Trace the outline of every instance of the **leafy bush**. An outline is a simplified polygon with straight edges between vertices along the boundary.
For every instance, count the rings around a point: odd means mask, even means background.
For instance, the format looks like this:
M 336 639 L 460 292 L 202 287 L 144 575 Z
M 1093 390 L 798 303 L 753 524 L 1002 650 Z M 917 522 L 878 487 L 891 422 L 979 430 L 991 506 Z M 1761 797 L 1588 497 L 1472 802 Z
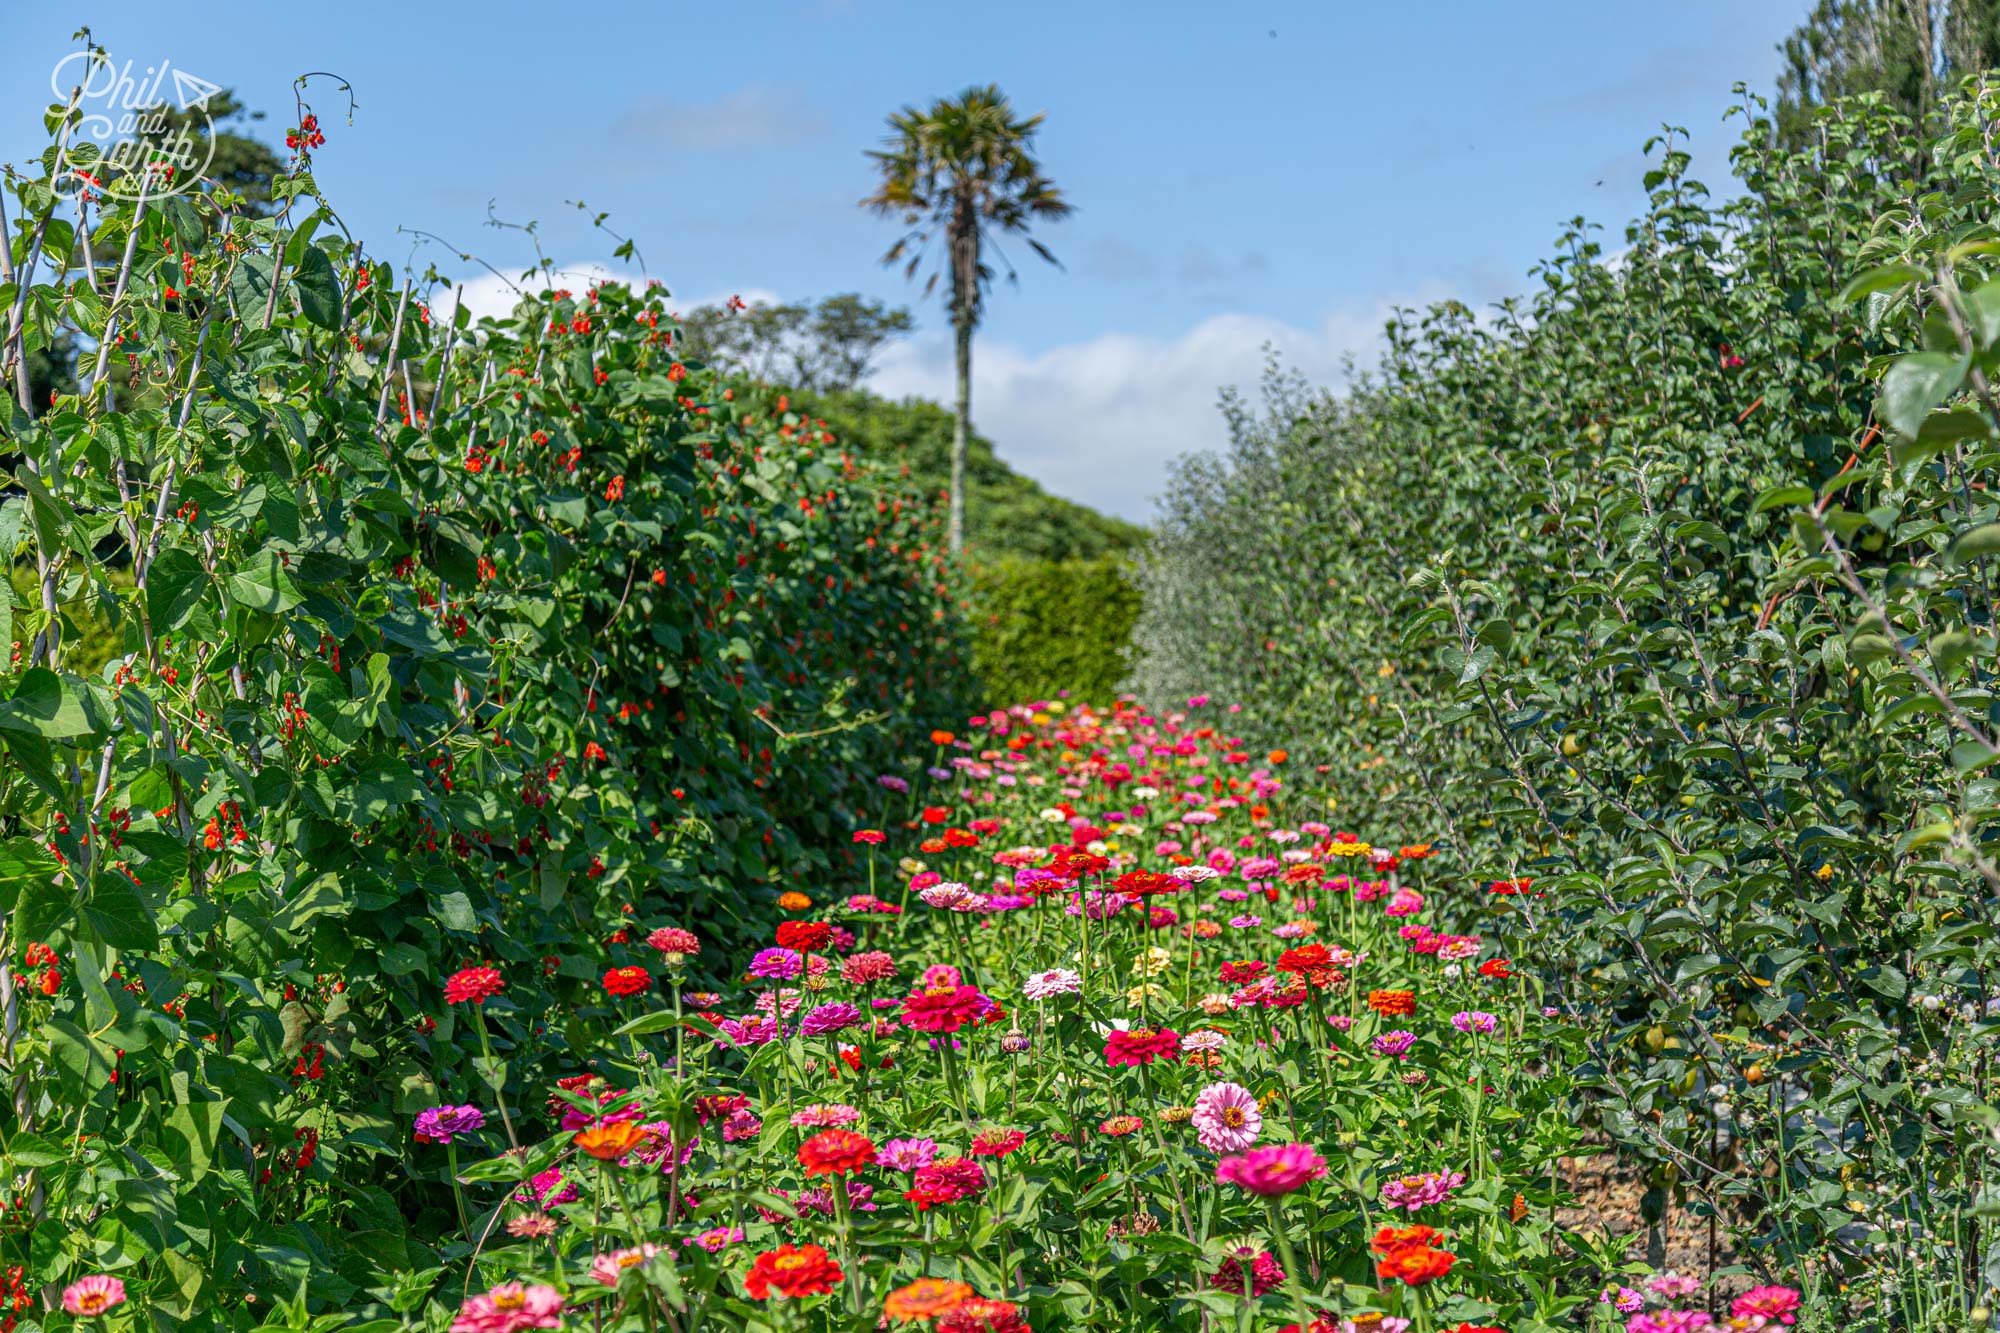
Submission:
M 1679 132 L 1653 141 L 1652 204 L 1611 258 L 1581 221 L 1567 229 L 1534 294 L 1480 319 L 1456 304 L 1395 319 L 1384 365 L 1337 399 L 1276 375 L 1265 414 L 1232 403 L 1229 454 L 1182 467 L 1143 565 L 1140 682 L 1156 699 L 1200 687 L 1241 699 L 1267 733 L 1308 731 L 1301 753 L 1339 778 L 1342 822 L 1394 828 L 1428 814 L 1470 886 L 1492 885 L 1488 910 L 1538 941 L 1523 949 L 1591 1035 L 1586 1075 L 1593 1121 L 1652 1160 L 1651 1216 L 1672 1196 L 1736 1237 L 1759 1273 L 1801 1272 L 1813 1301 L 1839 1299 L 1855 1328 L 1952 1328 L 1989 1300 L 2000 1257 L 1992 1236 L 1995 913 L 1991 578 L 1995 273 L 1996 94 L 1973 87 L 1935 125 L 1916 127 L 1867 98 L 1818 111 L 1808 151 L 1781 152 L 1755 98 L 1733 159 L 1743 193 L 1719 206 L 1689 177 Z
M 1110 701 L 1130 670 L 1131 629 L 1139 613 L 1139 596 L 1127 559 L 1111 556 L 1090 560 L 1050 560 L 1011 558 L 970 565 L 966 613 L 971 641 L 971 664 L 989 702 L 1002 705 L 1028 700 L 1054 698 L 1061 690 L 1080 700 Z
M 854 828 L 880 821 L 877 776 L 906 761 L 883 718 L 919 728 L 960 708 L 964 664 L 933 507 L 759 393 L 737 393 L 678 356 L 657 294 L 611 285 L 575 293 L 532 283 L 508 319 L 434 326 L 418 293 L 346 237 L 299 155 L 267 218 L 234 211 L 226 193 L 75 205 L 48 179 L 13 178 L 7 307 L 25 308 L 28 352 L 81 328 L 94 348 L 88 390 L 7 424 L 5 449 L 19 465 L 0 501 L 0 551 L 27 571 L 31 596 L 0 598 L 0 640 L 17 646 L 0 686 L 0 907 L 6 910 L 5 1054 L 13 1110 L 0 1158 L 18 1218 L 0 1244 L 35 1286 L 106 1266 L 142 1266 L 160 1326 L 249 1327 L 260 1292 L 342 1301 L 391 1270 L 422 1270 L 452 1196 L 411 1160 L 406 1114 L 444 1098 L 519 1108 L 595 1035 L 601 971 L 638 960 L 630 922 L 667 917 L 724 942 L 769 927 L 781 890 L 818 887 L 850 863 Z M 474 1028 L 439 998 L 445 974 L 484 961 L 507 968 L 510 988 Z M 117 637 L 108 661 L 88 644 L 99 620 Z M 92 246 L 127 260 L 82 269 Z

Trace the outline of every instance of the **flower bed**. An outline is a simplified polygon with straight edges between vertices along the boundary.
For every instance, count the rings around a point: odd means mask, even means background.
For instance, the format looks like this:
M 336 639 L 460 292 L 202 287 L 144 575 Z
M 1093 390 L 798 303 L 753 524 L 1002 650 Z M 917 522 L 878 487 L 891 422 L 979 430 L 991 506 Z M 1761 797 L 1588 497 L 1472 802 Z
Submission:
M 926 1323 L 942 1332 L 1099 1327 L 1532 1330 L 1596 1321 L 1638 1333 L 1774 1328 L 1794 1322 L 1798 1292 L 1765 1284 L 1716 1309 L 1693 1277 L 1644 1271 L 1621 1244 L 1559 1233 L 1551 1216 L 1564 1197 L 1556 1165 L 1581 1139 L 1569 1093 L 1581 1037 L 1509 952 L 1508 928 L 1463 931 L 1458 889 L 1423 844 L 1378 846 L 1317 819 L 1330 804 L 1317 776 L 1238 748 L 1220 708 L 1155 715 L 1127 705 L 1108 712 L 1011 710 L 973 719 L 966 738 L 934 733 L 930 785 L 906 792 L 902 829 L 858 833 L 873 891 L 801 885 L 769 945 L 731 966 L 725 991 L 687 989 L 705 942 L 671 921 L 647 923 L 654 962 L 606 972 L 601 1020 L 567 1024 L 568 1070 L 532 1104 L 506 1106 L 469 1082 L 413 1122 L 423 1170 L 450 1187 L 456 1206 L 432 1267 L 349 1307 L 384 1330 L 431 1298 L 456 1306 L 456 1333 L 552 1328 L 854 1327 Z M 508 971 L 473 966 L 445 981 L 448 1007 L 479 1029 L 512 1005 Z

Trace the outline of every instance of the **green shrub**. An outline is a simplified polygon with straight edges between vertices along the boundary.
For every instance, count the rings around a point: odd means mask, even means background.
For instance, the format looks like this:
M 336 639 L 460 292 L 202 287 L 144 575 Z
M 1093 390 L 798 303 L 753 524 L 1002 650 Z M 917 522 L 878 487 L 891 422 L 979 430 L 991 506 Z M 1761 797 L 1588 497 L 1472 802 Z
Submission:
M 1060 561 L 1014 558 L 970 565 L 965 609 L 971 637 L 971 663 L 988 703 L 999 706 L 1054 697 L 1062 691 L 1071 699 L 1109 703 L 1130 670 L 1131 629 L 1139 614 L 1140 597 L 1127 560 L 1112 555 L 1098 559 Z
M 1652 1162 L 1649 1217 L 1671 1196 L 1737 1234 L 1758 1274 L 1802 1273 L 1814 1300 L 1841 1301 L 1867 1329 L 1958 1327 L 1989 1290 L 1995 1255 L 1967 1219 L 1991 1206 L 1995 971 L 1996 647 L 1989 578 L 1995 540 L 1996 197 L 2000 95 L 1975 88 L 1939 124 L 1915 128 L 1868 98 L 1819 111 L 1808 151 L 1780 151 L 1754 98 L 1733 160 L 1743 191 L 1719 207 L 1689 176 L 1679 134 L 1655 142 L 1651 209 L 1625 230 L 1615 263 L 1579 221 L 1537 273 L 1537 291 L 1481 320 L 1457 304 L 1396 317 L 1383 366 L 1338 399 L 1277 376 L 1264 414 L 1231 404 L 1232 449 L 1181 469 L 1143 563 L 1140 684 L 1150 698 L 1213 689 L 1272 741 L 1309 732 L 1292 750 L 1341 783 L 1337 821 L 1352 828 L 1428 828 L 1448 851 L 1466 921 L 1509 919 L 1563 1012 L 1589 1035 L 1587 1118 Z

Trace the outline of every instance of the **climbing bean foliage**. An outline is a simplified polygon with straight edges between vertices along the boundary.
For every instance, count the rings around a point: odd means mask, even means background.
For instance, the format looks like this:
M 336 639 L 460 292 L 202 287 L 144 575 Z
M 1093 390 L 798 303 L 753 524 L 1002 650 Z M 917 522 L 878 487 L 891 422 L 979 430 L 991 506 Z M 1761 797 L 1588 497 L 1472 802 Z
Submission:
M 1230 449 L 1180 467 L 1143 566 L 1138 678 L 1149 698 L 1215 689 L 1333 775 L 1345 824 L 1437 827 L 1459 876 L 1460 911 L 1508 937 L 1591 1035 L 1584 1116 L 1651 1166 L 1646 1215 L 1685 1206 L 1752 1272 L 1792 1270 L 1864 1328 L 1930 1328 L 1982 1322 L 2000 1269 L 1993 1194 L 1996 778 L 1994 499 L 2000 96 L 1976 84 L 1921 126 L 1866 98 L 1821 109 L 1800 152 L 1777 150 L 1763 104 L 1739 91 L 1736 190 L 1722 203 L 1691 176 L 1680 130 L 1649 144 L 1651 208 L 1614 239 L 1575 221 L 1524 296 L 1480 315 L 1452 302 L 1394 319 L 1381 365 L 1335 396 L 1273 368 L 1263 408 L 1229 399 Z
M 1 445 L 0 543 L 22 591 L 0 598 L 0 642 L 14 645 L 0 691 L 0 909 L 4 909 L 5 1114 L 0 1116 L 0 1259 L 23 1267 L 30 1294 L 109 1266 L 148 1281 L 159 1327 L 246 1328 L 308 1279 L 316 1309 L 428 1264 L 450 1192 L 411 1170 L 410 1114 L 444 1100 L 518 1105 L 605 1030 L 600 972 L 651 957 L 627 921 L 677 921 L 714 943 L 689 980 L 711 980 L 731 940 L 769 928 L 781 890 L 813 892 L 847 865 L 853 828 L 882 821 L 876 777 L 901 763 L 887 735 L 959 711 L 960 652 L 933 509 L 852 457 L 820 426 L 679 359 L 665 290 L 612 284 L 571 292 L 534 273 L 506 319 L 430 318 L 425 284 L 368 255 L 318 193 L 303 156 L 277 184 L 271 217 L 202 190 L 132 202 L 60 190 L 52 149 L 41 176 L 10 179 L 2 310 L 15 311 L 26 352 L 80 333 L 86 389 L 11 412 Z M 441 976 L 488 961 L 510 979 L 476 1031 L 440 994 Z M 108 632 L 111 658 L 77 645 Z

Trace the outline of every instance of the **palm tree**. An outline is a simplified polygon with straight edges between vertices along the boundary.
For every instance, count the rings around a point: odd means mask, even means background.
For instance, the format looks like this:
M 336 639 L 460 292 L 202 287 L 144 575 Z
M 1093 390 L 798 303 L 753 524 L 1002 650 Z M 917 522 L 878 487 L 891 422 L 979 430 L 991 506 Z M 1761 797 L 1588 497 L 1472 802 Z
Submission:
M 998 250 L 997 234 L 1019 234 L 1043 260 L 1058 263 L 1046 247 L 1027 233 L 1033 221 L 1057 221 L 1073 211 L 1030 151 L 1043 115 L 1019 118 L 997 86 L 989 85 L 936 101 L 927 111 L 908 106 L 889 117 L 890 134 L 885 149 L 870 152 L 881 174 L 878 189 L 861 203 L 878 214 L 898 217 L 909 229 L 882 258 L 885 265 L 906 261 L 906 277 L 915 278 L 934 239 L 942 242 L 944 257 L 925 283 L 926 296 L 948 275 L 947 305 L 956 339 L 956 415 L 951 464 L 949 547 L 956 554 L 963 546 L 967 444 L 970 427 L 972 334 L 980 319 L 982 299 L 994 273 L 985 256 L 989 247 L 1015 282 L 1017 276 Z

